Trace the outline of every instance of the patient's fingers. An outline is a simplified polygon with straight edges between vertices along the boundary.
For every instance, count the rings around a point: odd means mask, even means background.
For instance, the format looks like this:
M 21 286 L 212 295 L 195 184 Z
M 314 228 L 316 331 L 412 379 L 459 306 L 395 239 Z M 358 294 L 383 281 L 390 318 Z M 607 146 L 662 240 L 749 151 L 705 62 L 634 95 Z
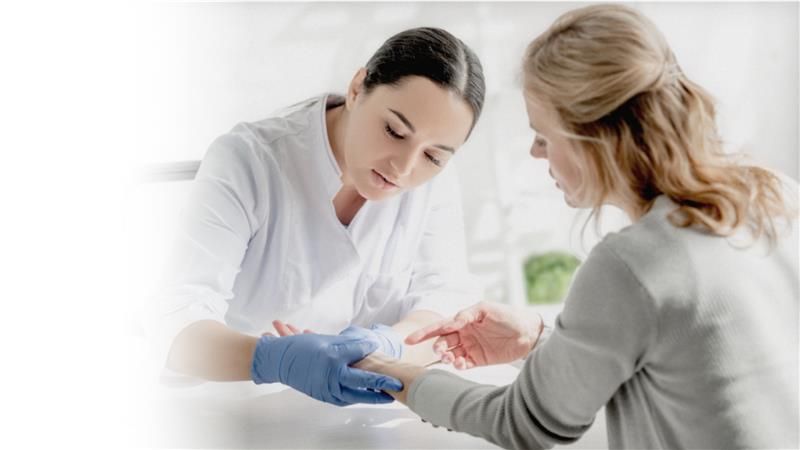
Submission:
M 452 333 L 460 330 L 469 324 L 480 320 L 485 314 L 480 304 L 479 304 L 461 311 L 452 319 L 446 319 L 423 328 L 412 333 L 405 339 L 405 343 L 412 345 L 418 343 L 436 336 Z
M 273 333 L 269 332 L 266 332 L 261 335 L 261 336 L 265 336 L 276 337 Z
M 453 320 L 449 319 L 445 319 L 422 328 L 412 333 L 405 338 L 405 343 L 409 345 L 413 345 L 424 341 L 436 336 L 443 334 L 442 331 L 447 324 Z
M 476 366 L 477 365 L 475 361 L 470 357 L 465 357 L 465 369 L 470 369 Z
M 287 323 L 286 325 L 293 334 L 299 334 L 303 333 L 299 329 L 292 325 Z
M 426 327 L 422 328 L 407 336 L 404 342 L 409 345 L 413 345 L 424 341 L 434 337 L 453 333 L 459 330 L 468 324 L 469 322 L 463 319 L 456 318 L 454 319 L 447 319 L 430 325 Z
M 466 348 L 462 346 L 458 346 L 449 350 L 442 354 L 442 362 L 448 364 L 453 363 L 456 358 L 461 357 L 466 358 L 469 356 Z
M 441 354 L 450 348 L 460 344 L 460 337 L 458 333 L 453 333 L 442 336 L 434 342 L 433 347 L 434 353 Z
M 272 323 L 274 327 L 280 336 L 290 336 L 295 334 L 288 326 L 279 320 L 274 320 Z
M 462 356 L 457 356 L 453 362 L 453 366 L 458 369 L 462 370 L 467 368 L 467 364 L 466 359 Z

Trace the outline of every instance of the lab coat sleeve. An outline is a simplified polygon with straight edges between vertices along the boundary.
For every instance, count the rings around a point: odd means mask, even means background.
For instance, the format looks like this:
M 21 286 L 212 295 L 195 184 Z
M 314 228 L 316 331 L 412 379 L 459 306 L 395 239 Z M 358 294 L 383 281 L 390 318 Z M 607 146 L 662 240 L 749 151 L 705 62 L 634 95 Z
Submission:
M 461 195 L 454 166 L 449 168 L 442 173 L 433 195 L 432 205 L 420 243 L 414 260 L 411 281 L 406 299 L 411 311 L 420 310 L 434 311 L 445 317 L 452 317 L 459 311 L 481 300 L 482 286 L 468 270 Z
M 253 140 L 248 138 L 245 130 L 221 136 L 213 142 L 202 161 L 193 183 L 187 202 L 183 205 L 168 262 L 149 301 L 147 318 L 145 325 L 155 364 L 163 367 L 173 340 L 187 325 L 200 320 L 215 320 L 223 323 L 229 300 L 233 297 L 232 288 L 250 239 L 261 224 L 269 207 L 266 186 L 265 152 L 254 147 Z
M 483 438 L 505 448 L 527 449 L 548 448 L 573 442 L 589 429 L 598 410 L 609 401 L 618 388 L 638 370 L 656 339 L 657 329 L 653 303 L 646 291 L 621 259 L 601 243 L 595 248 L 579 271 L 550 337 L 536 347 L 526 361 L 517 379 L 510 385 L 501 387 L 477 384 L 441 370 L 431 370 L 416 379 L 409 388 L 409 407 L 422 417 L 432 423 Z

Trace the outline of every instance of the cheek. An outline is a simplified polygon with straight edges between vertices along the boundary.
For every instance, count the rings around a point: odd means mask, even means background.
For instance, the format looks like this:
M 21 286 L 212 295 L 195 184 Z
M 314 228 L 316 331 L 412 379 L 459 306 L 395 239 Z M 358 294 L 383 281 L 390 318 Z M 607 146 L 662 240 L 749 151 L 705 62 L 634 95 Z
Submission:
M 348 159 L 351 164 L 361 161 L 369 161 L 379 154 L 384 146 L 381 140 L 381 135 L 372 131 L 366 132 L 364 128 L 352 128 L 353 132 L 349 133 L 345 146 Z
M 578 178 L 578 171 L 575 163 L 566 152 L 570 151 L 569 149 L 565 149 L 562 145 L 550 155 L 550 162 L 556 169 L 565 183 L 574 184 Z
M 413 179 L 414 177 L 413 183 L 417 186 L 426 182 L 432 178 L 439 173 L 439 169 L 435 168 L 435 166 L 427 161 L 425 160 L 420 161 L 420 166 L 414 172 Z M 422 156 L 423 160 L 426 157 Z

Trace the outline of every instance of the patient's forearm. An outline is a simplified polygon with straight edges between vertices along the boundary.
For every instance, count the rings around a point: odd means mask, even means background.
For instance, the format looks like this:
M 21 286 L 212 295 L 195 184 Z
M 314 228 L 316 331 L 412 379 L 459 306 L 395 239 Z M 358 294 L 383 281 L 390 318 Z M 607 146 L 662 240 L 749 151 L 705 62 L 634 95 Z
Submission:
M 418 311 L 413 311 L 400 321 L 391 327 L 400 335 L 402 339 L 411 333 L 423 327 L 443 319 L 441 315 L 431 311 L 422 310 Z M 403 355 L 401 360 L 410 364 L 425 365 L 438 357 L 433 351 L 433 340 L 429 340 L 416 345 L 404 345 Z
M 242 381 L 251 380 L 250 369 L 258 338 L 236 332 L 219 322 L 208 320 L 204 320 L 190 324 L 179 333 L 172 344 L 167 362 L 167 367 L 174 371 L 213 381 Z

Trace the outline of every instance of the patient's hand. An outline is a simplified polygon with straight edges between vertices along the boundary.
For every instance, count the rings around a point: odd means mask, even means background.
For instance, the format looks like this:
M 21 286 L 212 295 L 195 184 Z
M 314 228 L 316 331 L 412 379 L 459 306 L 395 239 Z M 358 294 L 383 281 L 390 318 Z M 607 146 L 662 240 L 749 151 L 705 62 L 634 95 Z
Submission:
M 451 363 L 459 369 L 511 362 L 526 356 L 536 344 L 543 327 L 541 317 L 532 311 L 492 302 L 481 302 L 460 312 L 452 319 L 447 319 L 420 329 L 409 335 L 405 340 L 405 344 L 416 344 L 435 337 L 434 351 L 441 356 L 444 363 Z

